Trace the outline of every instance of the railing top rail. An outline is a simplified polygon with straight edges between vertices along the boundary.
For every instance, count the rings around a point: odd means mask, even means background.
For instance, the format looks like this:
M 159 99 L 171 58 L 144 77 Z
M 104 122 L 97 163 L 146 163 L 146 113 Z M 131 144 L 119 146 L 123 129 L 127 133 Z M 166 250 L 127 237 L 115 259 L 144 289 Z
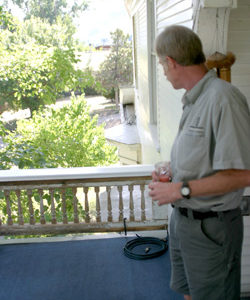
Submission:
M 150 176 L 153 170 L 153 165 L 132 165 L 128 166 L 119 166 L 97 167 L 89 167 L 67 168 L 58 168 L 36 169 L 24 169 L 2 170 L 0 172 L 0 182 L 20 182 L 31 181 L 54 180 L 73 180 L 78 179 L 117 178 L 126 178 L 137 177 Z

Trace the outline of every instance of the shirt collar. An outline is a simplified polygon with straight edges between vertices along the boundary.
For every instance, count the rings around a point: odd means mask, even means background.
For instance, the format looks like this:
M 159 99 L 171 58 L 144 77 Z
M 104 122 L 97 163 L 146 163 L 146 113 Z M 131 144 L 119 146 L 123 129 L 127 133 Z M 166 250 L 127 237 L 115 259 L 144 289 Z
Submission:
M 182 102 L 184 106 L 191 104 L 194 104 L 201 93 L 204 86 L 210 78 L 216 78 L 217 76 L 216 72 L 213 70 L 209 70 L 201 80 L 190 90 L 186 91 L 184 95 L 183 94 Z

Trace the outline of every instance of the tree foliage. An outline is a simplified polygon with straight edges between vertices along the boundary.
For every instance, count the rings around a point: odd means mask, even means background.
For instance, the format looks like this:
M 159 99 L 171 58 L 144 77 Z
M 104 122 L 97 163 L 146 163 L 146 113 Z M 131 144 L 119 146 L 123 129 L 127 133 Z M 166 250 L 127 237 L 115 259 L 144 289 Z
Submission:
M 44 46 L 39 46 L 33 43 L 31 43 L 24 45 L 18 45 L 11 51 L 4 51 L 0 52 L 1 56 L 6 58 L 0 65 L 0 104 L 4 105 L 7 101 L 8 107 L 15 110 L 29 108 L 33 111 L 38 109 L 42 105 L 54 103 L 60 93 L 65 90 L 69 90 L 74 87 L 75 84 L 79 85 L 77 78 L 81 77 L 81 71 L 75 70 L 74 65 L 77 61 L 75 54 L 73 49 L 48 48 Z
M 64 23 L 59 17 L 55 24 L 51 25 L 47 22 L 38 18 L 32 18 L 29 20 L 16 24 L 16 28 L 13 32 L 7 29 L 0 31 L 0 55 L 3 58 L 0 63 L 0 103 L 1 107 L 17 110 L 20 109 L 30 108 L 32 112 L 42 106 L 52 103 L 64 92 L 68 92 L 75 89 L 83 91 L 86 86 L 90 86 L 95 81 L 91 73 L 82 71 L 76 66 L 79 60 L 77 56 L 77 45 L 74 40 L 73 36 L 75 29 L 70 20 L 65 19 Z
M 10 49 L 12 44 L 26 44 L 31 42 L 48 47 L 57 47 L 61 48 L 72 47 L 77 45 L 77 41 L 73 37 L 76 31 L 76 29 L 72 22 L 70 18 L 61 19 L 63 18 L 58 17 L 56 22 L 51 25 L 46 21 L 40 18 L 35 17 L 31 17 L 30 19 L 23 22 L 19 22 L 17 30 L 11 35 L 9 35 L 9 47 Z
M 112 43 L 111 52 L 107 58 L 100 66 L 100 71 L 98 77 L 105 88 L 109 90 L 115 89 L 116 93 L 116 99 L 117 101 L 119 87 L 123 85 L 128 85 L 132 84 L 133 80 L 133 74 L 132 51 L 132 45 L 128 35 L 124 34 L 122 30 L 118 29 L 111 33 Z
M 61 108 L 49 107 L 34 114 L 31 119 L 17 121 L 17 129 L 14 133 L 5 129 L 0 121 L 0 131 L 3 141 L 3 146 L 0 150 L 0 169 L 20 168 L 23 169 L 36 168 L 97 166 L 114 164 L 118 159 L 116 152 L 116 148 L 107 144 L 104 134 L 104 130 L 103 126 L 97 126 L 97 116 L 90 118 L 89 109 L 83 96 L 76 97 L 72 95 L 71 103 Z M 72 221 L 74 216 L 73 195 L 72 189 L 66 189 L 66 201 L 68 221 Z M 47 222 L 51 222 L 51 197 L 48 191 L 43 194 L 44 208 L 44 214 Z M 61 191 L 55 190 L 54 194 L 56 218 L 59 223 L 62 219 L 61 196 Z M 24 222 L 29 223 L 29 200 L 26 194 L 22 193 L 20 199 L 23 211 Z M 18 203 L 16 194 L 13 191 L 10 196 L 10 200 L 12 209 L 12 217 L 15 222 L 18 217 Z M 40 197 L 35 189 L 32 196 L 34 200 L 34 217 L 38 223 L 40 213 L 39 209 Z M 2 221 L 5 222 L 8 216 L 6 203 L 3 192 L 0 191 L 0 209 L 2 217 Z M 84 216 L 84 210 L 80 202 L 78 202 L 78 208 L 80 221 Z
M 88 6 L 86 0 L 77 0 L 71 1 L 71 5 L 67 4 L 70 2 L 67 0 L 12 0 L 11 2 L 17 5 L 24 10 L 25 15 L 25 19 L 29 19 L 33 17 L 38 17 L 49 22 L 51 24 L 56 23 L 58 17 L 64 18 L 67 17 L 75 18 L 78 14 L 80 12 L 84 11 Z M 7 3 L 9 2 L 11 1 L 7 1 Z
M 89 109 L 83 96 L 72 96 L 70 105 L 66 105 L 61 108 L 50 107 L 35 113 L 31 119 L 25 119 L 17 121 L 17 128 L 15 132 L 6 131 L 3 140 L 4 146 L 0 151 L 0 169 L 7 169 L 15 167 L 23 169 L 31 168 L 70 167 L 76 167 L 108 165 L 117 162 L 116 148 L 107 144 L 104 134 L 104 130 L 103 126 L 97 126 L 97 116 L 90 118 Z
M 4 29 L 13 30 L 15 28 L 14 19 L 13 17 L 8 11 L 4 10 L 4 7 L 0 5 L 0 29 Z

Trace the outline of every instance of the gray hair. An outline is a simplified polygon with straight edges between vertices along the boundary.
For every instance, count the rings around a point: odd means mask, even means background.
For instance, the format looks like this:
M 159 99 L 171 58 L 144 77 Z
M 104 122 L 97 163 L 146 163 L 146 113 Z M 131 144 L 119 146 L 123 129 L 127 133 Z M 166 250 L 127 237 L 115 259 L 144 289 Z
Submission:
M 200 38 L 193 31 L 186 27 L 178 25 L 168 26 L 163 32 L 161 32 L 156 39 L 156 50 L 158 57 L 165 59 L 166 56 L 173 58 L 177 63 L 183 66 L 197 65 L 205 62 L 205 56 L 203 52 L 202 45 Z

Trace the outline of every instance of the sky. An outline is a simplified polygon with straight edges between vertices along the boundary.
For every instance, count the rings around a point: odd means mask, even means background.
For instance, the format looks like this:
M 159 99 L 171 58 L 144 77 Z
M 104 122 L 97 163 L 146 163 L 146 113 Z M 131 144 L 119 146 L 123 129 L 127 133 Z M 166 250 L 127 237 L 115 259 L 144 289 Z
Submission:
M 108 44 L 110 41 L 110 32 L 114 31 L 118 28 L 123 30 L 124 33 L 132 34 L 132 26 L 131 21 L 127 12 L 124 4 L 124 0 L 90 0 L 88 10 L 84 11 L 78 21 L 80 26 L 78 32 L 76 36 L 82 41 L 86 42 L 86 44 L 91 44 L 95 46 L 104 44 Z
M 130 18 L 127 12 L 124 4 L 124 0 L 88 0 L 89 4 L 89 8 L 83 12 L 81 14 L 79 18 L 76 22 L 79 26 L 78 33 L 77 31 L 76 37 L 87 45 L 91 44 L 94 46 L 96 46 L 110 43 L 110 32 L 114 32 L 117 28 L 122 29 L 124 33 L 132 35 L 132 26 Z M 21 15 L 20 11 L 16 7 L 13 12 L 16 16 L 20 17 Z

